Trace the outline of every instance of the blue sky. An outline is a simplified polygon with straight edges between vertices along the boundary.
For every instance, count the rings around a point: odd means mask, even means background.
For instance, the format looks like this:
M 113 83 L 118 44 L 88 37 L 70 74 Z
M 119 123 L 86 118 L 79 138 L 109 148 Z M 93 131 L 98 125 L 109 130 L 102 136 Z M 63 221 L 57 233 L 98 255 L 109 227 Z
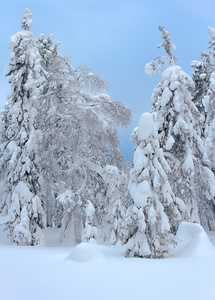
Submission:
M 8 48 L 9 38 L 20 29 L 24 8 L 29 8 L 34 16 L 34 24 L 32 31 L 36 38 L 41 32 L 47 36 L 51 33 L 54 34 L 54 41 L 61 43 L 59 50 L 62 55 L 71 55 L 73 66 L 86 65 L 102 78 L 110 82 L 110 89 L 107 93 L 133 110 L 133 119 L 131 127 L 119 131 L 122 144 L 122 150 L 129 161 L 132 154 L 133 145 L 130 141 L 130 135 L 133 129 L 138 123 L 139 118 L 143 112 L 151 111 L 151 95 L 161 76 L 148 77 L 144 72 L 145 64 L 158 56 L 164 54 L 162 49 L 156 49 L 161 40 L 160 33 L 156 27 L 161 24 L 170 32 L 170 36 L 177 49 L 173 54 L 178 58 L 177 63 L 190 75 L 192 71 L 189 66 L 190 60 L 198 60 L 201 51 L 207 51 L 209 39 L 207 26 L 215 27 L 215 0 L 209 0 L 179 0 L 146 0 L 70 0 L 10 0 L 1 2 L 0 18 L 1 22 L 0 31 L 1 48 L 0 63 L 0 109 L 3 109 L 9 87 L 7 80 L 4 75 L 6 71 L 10 52 Z

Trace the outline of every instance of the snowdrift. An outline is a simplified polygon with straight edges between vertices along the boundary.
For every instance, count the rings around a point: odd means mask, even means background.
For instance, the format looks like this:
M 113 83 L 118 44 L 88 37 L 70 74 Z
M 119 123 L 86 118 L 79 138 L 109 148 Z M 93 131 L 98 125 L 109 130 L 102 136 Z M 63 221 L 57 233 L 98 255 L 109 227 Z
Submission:
M 174 256 L 188 256 L 192 257 L 207 256 L 215 255 L 214 247 L 212 245 L 205 231 L 201 225 L 193 223 L 183 222 L 182 222 L 179 227 L 176 237 L 177 246 L 175 248 L 171 249 L 170 253 Z
M 80 262 L 86 262 L 94 260 L 100 260 L 104 258 L 104 256 L 102 252 L 98 246 L 94 244 L 90 243 L 86 243 L 82 242 L 75 247 L 69 255 L 68 258 L 73 261 Z

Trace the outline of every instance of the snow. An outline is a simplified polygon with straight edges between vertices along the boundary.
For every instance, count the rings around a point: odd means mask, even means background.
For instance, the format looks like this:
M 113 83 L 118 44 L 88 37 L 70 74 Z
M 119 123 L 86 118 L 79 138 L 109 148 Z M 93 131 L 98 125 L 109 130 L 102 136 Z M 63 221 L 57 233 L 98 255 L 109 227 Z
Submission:
M 166 146 L 166 150 L 171 150 L 173 145 L 174 145 L 175 141 L 173 137 L 171 136 L 170 136 L 167 141 Z
M 206 233 L 202 227 L 201 225 L 193 223 L 183 222 L 182 222 L 179 227 L 176 237 L 177 242 L 178 244 L 176 248 L 172 253 L 175 255 L 177 254 L 177 255 L 185 257 L 189 256 L 190 257 L 205 257 L 210 256 L 214 257 L 214 262 L 215 260 L 215 253 L 214 248 L 211 243 Z
M 208 31 L 211 38 L 214 39 L 215 37 L 215 29 L 211 27 L 208 27 Z
M 189 171 L 187 170 L 193 171 L 194 169 L 194 165 L 193 158 L 194 158 L 191 152 L 192 151 L 189 151 L 183 164 L 182 167 L 184 170 Z
M 155 69 L 155 62 L 153 61 L 151 62 L 146 64 L 145 67 L 145 72 L 148 76 L 152 77 L 151 76 L 156 74 Z
M 161 104 L 163 107 L 168 104 L 168 103 L 170 100 L 172 96 L 172 92 L 170 91 L 168 87 L 166 87 L 163 92 L 161 100 Z
M 153 132 L 154 128 L 154 124 L 153 117 L 150 113 L 143 113 L 140 118 L 138 126 L 139 131 L 138 132 L 138 137 L 140 141 L 142 140 L 146 140 Z
M 193 87 L 194 85 L 194 84 L 190 76 L 182 70 L 180 66 L 179 66 L 176 65 L 168 67 L 162 74 L 161 79 L 162 82 L 168 81 L 172 83 L 170 84 L 173 84 L 173 82 L 177 82 L 172 85 L 172 88 L 176 88 L 176 85 L 178 85 L 178 81 L 179 82 L 189 87 L 189 86 Z
M 86 208 L 86 216 L 90 218 L 91 219 L 92 219 L 95 212 L 95 209 L 92 203 L 88 200 L 88 204 Z
M 179 251 L 173 257 L 165 259 L 124 258 L 125 247 L 110 247 L 98 245 L 94 248 L 86 244 L 86 248 L 93 254 L 95 259 L 91 259 L 84 262 L 73 261 L 67 257 L 78 248 L 64 247 L 56 243 L 45 247 L 11 246 L 6 239 L 5 232 L 0 231 L 0 276 L 1 300 L 84 300 L 88 299 L 101 300 L 129 300 L 133 299 L 166 300 L 214 300 L 215 292 L 214 284 L 215 280 L 215 267 L 214 246 L 210 245 L 206 234 L 199 225 L 183 223 L 177 238 L 184 238 L 187 248 Z M 215 242 L 215 233 L 210 233 L 210 239 Z M 196 249 L 201 248 L 201 252 L 196 253 Z
M 147 201 L 149 197 L 153 197 L 153 193 L 152 192 L 149 184 L 148 181 L 145 180 L 140 183 L 139 183 L 137 187 L 136 192 L 133 197 L 135 205 L 138 207 L 145 207 L 147 205 Z
M 86 262 L 94 260 L 100 260 L 104 258 L 104 256 L 102 252 L 98 246 L 94 244 L 82 242 L 75 247 L 69 255 L 68 258 L 73 261 L 80 262 Z
M 143 168 L 147 167 L 148 163 L 148 159 L 145 155 L 141 147 L 139 146 L 138 146 L 134 154 L 133 163 L 134 161 L 134 171 L 137 173 L 141 172 Z

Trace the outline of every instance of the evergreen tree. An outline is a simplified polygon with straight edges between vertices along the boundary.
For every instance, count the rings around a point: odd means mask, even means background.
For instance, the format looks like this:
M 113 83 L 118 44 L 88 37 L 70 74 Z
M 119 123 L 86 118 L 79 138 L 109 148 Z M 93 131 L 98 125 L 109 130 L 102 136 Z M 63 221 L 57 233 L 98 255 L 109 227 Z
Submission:
M 119 141 L 117 131 L 117 126 L 126 126 L 130 123 L 131 111 L 126 107 L 102 92 L 107 88 L 107 84 L 86 67 L 73 68 L 68 58 L 61 56 L 58 52 L 58 42 L 54 47 L 51 34 L 46 41 L 44 35 L 40 35 L 37 44 L 31 31 L 32 23 L 32 13 L 26 8 L 21 26 L 24 30 L 16 34 L 11 38 L 9 46 L 12 50 L 8 74 L 12 85 L 8 103 L 1 117 L 1 150 L 0 154 L 1 166 L 1 212 L 9 215 L 8 226 L 12 240 L 17 243 L 37 244 L 42 241 L 41 229 L 47 226 L 60 226 L 66 231 L 72 223 L 74 227 L 75 242 L 81 241 L 85 221 L 90 220 L 86 214 L 86 198 L 95 208 L 95 225 L 101 225 L 105 198 L 103 197 L 109 188 L 105 182 L 104 167 L 108 164 L 113 164 L 122 169 L 124 168 L 124 159 L 119 149 Z
M 209 32 L 211 39 L 210 43 L 210 47 L 212 50 L 211 57 L 212 55 L 211 61 L 214 62 L 210 64 L 214 67 L 212 67 L 209 72 L 210 76 L 208 82 L 208 89 L 203 100 L 206 115 L 205 122 L 205 133 L 204 131 L 205 143 L 206 150 L 208 157 L 208 162 L 210 167 L 214 174 L 215 174 L 215 159 L 213 153 L 213 149 L 215 145 L 215 137 L 213 133 L 214 132 L 215 124 L 215 29 L 210 27 L 209 28 Z
M 95 209 L 92 203 L 88 199 L 86 209 L 86 218 L 84 230 L 82 236 L 83 243 L 84 242 L 88 242 L 95 239 L 97 235 L 97 229 L 94 225 L 93 227 L 93 219 L 95 211 Z
M 129 188 L 133 203 L 129 208 L 127 212 L 126 219 L 125 230 L 128 230 L 128 239 L 126 247 L 126 256 L 136 256 L 150 258 L 161 258 L 168 255 L 168 248 L 169 244 L 174 243 L 174 235 L 181 220 L 181 213 L 185 211 L 186 207 L 182 200 L 175 197 L 169 184 L 168 177 L 171 171 L 169 166 L 163 155 L 162 149 L 160 149 L 156 127 L 153 121 L 153 116 L 148 113 L 144 113 L 140 119 L 138 127 L 134 131 L 132 137 L 134 142 L 136 142 L 136 149 L 134 153 Z
M 206 164 L 206 159 L 203 141 L 196 130 L 200 114 L 196 106 L 192 101 L 190 90 L 193 86 L 192 79 L 178 66 L 172 65 L 162 73 L 161 80 L 155 89 L 152 97 L 153 113 L 156 115 L 155 120 L 158 130 L 159 143 L 170 166 L 172 173 L 169 177 L 170 185 L 176 197 L 183 199 L 187 207 L 186 214 L 182 217 L 186 220 L 192 222 L 199 222 L 199 216 L 197 203 L 199 198 L 198 192 L 201 191 L 210 202 L 214 193 L 213 185 L 214 185 L 213 177 Z M 172 60 L 170 56 L 171 64 Z
M 199 123 L 196 124 L 196 130 L 201 137 L 205 148 L 204 163 L 215 175 L 215 161 L 213 151 L 215 143 L 214 132 L 215 128 L 214 109 L 214 87 L 215 77 L 214 73 L 215 59 L 215 30 L 210 27 L 208 28 L 211 39 L 209 48 L 212 50 L 208 52 L 202 52 L 200 57 L 203 61 L 192 61 L 191 66 L 197 69 L 192 73 L 195 86 L 192 92 L 192 100 L 197 107 L 200 113 Z M 199 200 L 198 201 L 200 221 L 201 223 L 206 229 L 213 230 L 215 229 L 215 209 L 214 200 L 212 194 L 205 196 L 204 187 L 205 183 L 205 179 L 203 178 L 204 184 L 199 185 L 199 181 L 196 181 L 197 185 L 196 189 Z M 206 180 L 211 186 L 211 191 L 213 188 L 213 176 L 208 173 Z M 208 180 L 208 175 L 212 179 Z
M 3 121 L 2 140 L 0 156 L 1 194 L 1 213 L 9 213 L 9 220 L 7 226 L 11 238 L 14 242 L 34 245 L 39 244 L 42 240 L 41 228 L 45 226 L 44 208 L 44 204 L 38 195 L 40 189 L 39 178 L 40 171 L 37 162 L 37 156 L 35 150 L 35 118 L 37 111 L 35 104 L 39 95 L 38 84 L 42 70 L 40 62 L 40 56 L 36 46 L 34 37 L 31 31 L 32 23 L 32 14 L 30 10 L 25 9 L 22 23 L 21 24 L 23 31 L 16 33 L 10 40 L 9 47 L 12 51 L 7 76 L 10 76 L 11 89 L 8 98 L 9 101 L 3 113 Z
M 123 227 L 126 211 L 131 202 L 131 198 L 128 192 L 128 176 L 126 171 L 120 171 L 118 167 L 107 165 L 104 169 L 103 175 L 104 181 L 107 187 L 106 190 L 104 201 L 103 215 L 102 222 L 101 231 L 101 235 L 100 239 L 104 242 L 113 245 L 117 243 L 121 245 L 124 241 L 124 234 Z

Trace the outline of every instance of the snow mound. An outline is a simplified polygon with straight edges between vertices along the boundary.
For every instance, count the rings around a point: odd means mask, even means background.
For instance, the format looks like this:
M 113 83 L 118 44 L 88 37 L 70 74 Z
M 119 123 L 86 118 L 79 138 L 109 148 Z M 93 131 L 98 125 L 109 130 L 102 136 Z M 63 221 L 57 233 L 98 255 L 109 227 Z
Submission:
M 85 243 L 83 242 L 74 247 L 68 258 L 73 261 L 80 262 L 86 262 L 94 260 L 100 260 L 104 258 L 104 256 L 102 252 L 97 245 L 89 243 Z
M 215 251 L 206 233 L 202 227 L 201 225 L 193 223 L 183 222 L 182 222 L 179 227 L 176 237 L 177 245 L 175 249 L 172 249 L 172 255 L 183 256 L 197 257 L 204 256 L 208 256 L 215 255 Z
M 141 142 L 141 140 L 145 140 L 153 133 L 154 127 L 154 123 L 152 115 L 149 113 L 143 113 L 140 118 L 138 126 L 139 131 L 138 132 L 138 137 Z

